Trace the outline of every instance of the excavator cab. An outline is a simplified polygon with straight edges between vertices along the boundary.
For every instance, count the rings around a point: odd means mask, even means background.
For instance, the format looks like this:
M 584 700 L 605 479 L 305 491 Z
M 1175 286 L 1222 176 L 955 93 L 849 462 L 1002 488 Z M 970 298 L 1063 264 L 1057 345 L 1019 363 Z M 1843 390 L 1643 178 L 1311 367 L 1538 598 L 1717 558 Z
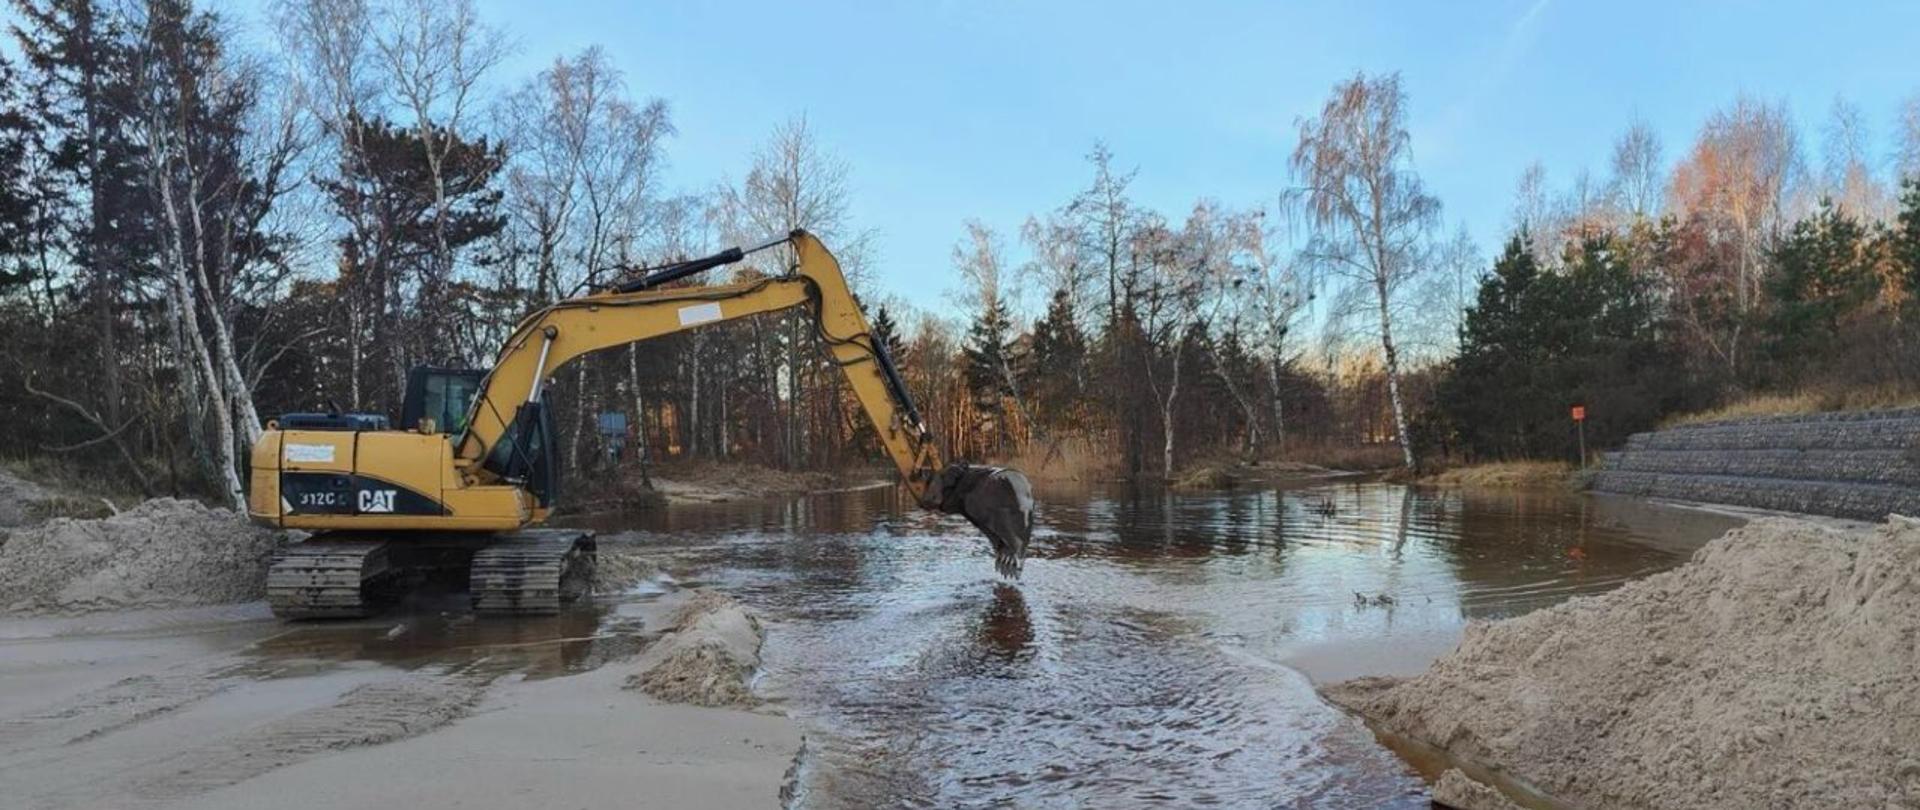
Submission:
M 524 486 L 534 496 L 541 507 L 552 508 L 559 484 L 550 412 L 544 401 L 533 401 L 518 406 L 513 423 L 496 443 L 486 457 L 484 467 L 509 482 Z
M 423 430 L 423 420 L 430 419 L 432 432 L 457 435 L 463 431 L 470 408 L 483 383 L 485 375 L 484 370 L 447 368 L 431 366 L 417 366 L 409 370 L 406 389 L 398 425 L 403 430 Z

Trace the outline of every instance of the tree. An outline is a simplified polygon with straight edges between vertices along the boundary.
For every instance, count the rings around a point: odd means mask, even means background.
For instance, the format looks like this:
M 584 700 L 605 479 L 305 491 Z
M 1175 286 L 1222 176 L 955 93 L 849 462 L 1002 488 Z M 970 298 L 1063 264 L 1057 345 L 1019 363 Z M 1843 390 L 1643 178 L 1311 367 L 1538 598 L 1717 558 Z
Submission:
M 1769 349 L 1775 360 L 1791 367 L 1821 358 L 1839 333 L 1842 319 L 1874 298 L 1879 288 L 1866 230 L 1832 199 L 1823 199 L 1814 216 L 1798 222 L 1772 254 L 1773 269 L 1765 287 L 1772 305 L 1768 320 Z
M 1864 115 L 1858 106 L 1841 97 L 1836 97 L 1830 110 L 1824 137 L 1820 183 L 1820 193 L 1824 200 L 1830 200 L 1841 212 L 1858 220 L 1868 222 L 1880 220 L 1888 214 L 1888 201 L 1886 192 L 1874 175 L 1871 158 L 1868 154 L 1868 137 Z
M 355 150 L 341 157 L 336 176 L 317 183 L 342 218 L 366 217 L 371 229 L 352 228 L 340 238 L 342 282 L 347 286 L 349 328 L 346 337 L 358 377 L 358 352 L 371 352 L 389 371 L 368 398 L 394 411 L 408 367 L 422 363 L 450 364 L 462 360 L 451 341 L 435 341 L 434 336 L 452 334 L 447 323 L 457 317 L 445 306 L 423 309 L 418 305 L 424 277 L 432 274 L 442 240 L 454 251 L 497 235 L 506 223 L 498 209 L 502 193 L 492 185 L 505 160 L 501 146 L 484 138 L 469 140 L 436 132 L 433 142 L 454 144 L 441 157 L 438 181 L 427 161 L 427 142 L 410 130 L 378 119 L 350 122 Z
M 1643 273 L 1635 272 L 1609 237 L 1592 238 L 1569 247 L 1556 268 L 1548 269 L 1536 262 L 1525 231 L 1512 238 L 1482 285 L 1463 326 L 1460 353 L 1447 369 L 1436 391 L 1437 404 L 1464 449 L 1481 457 L 1572 457 L 1575 448 L 1566 409 L 1575 404 L 1588 406 L 1588 439 L 1602 445 L 1622 440 L 1631 432 L 1649 427 L 1684 394 L 1671 352 L 1663 349 L 1654 294 Z
M 1785 104 L 1770 105 L 1742 95 L 1728 108 L 1716 111 L 1707 121 L 1690 155 L 1674 171 L 1669 193 L 1670 207 L 1683 218 L 1698 218 L 1714 239 L 1735 245 L 1734 276 L 1728 280 L 1738 314 L 1745 316 L 1758 304 L 1766 251 L 1785 221 L 1788 196 L 1802 170 L 1798 139 Z M 1737 372 L 1736 352 L 1729 354 L 1730 368 Z
M 724 186 L 717 191 L 713 215 L 723 239 L 735 245 L 750 245 L 803 227 L 831 245 L 857 294 L 863 289 L 866 247 L 870 234 L 854 231 L 848 208 L 850 168 L 844 159 L 822 147 L 805 116 L 782 122 L 754 155 L 750 170 L 740 184 Z M 772 330 L 758 323 L 755 350 L 766 402 L 782 402 L 781 372 L 784 368 L 785 410 L 779 425 L 780 464 L 796 466 L 809 449 L 802 416 L 813 389 L 823 386 L 831 395 L 820 398 L 832 417 L 818 421 L 843 424 L 837 371 L 819 386 L 807 384 L 824 372 L 805 314 L 790 312 L 779 315 Z M 783 248 L 749 257 L 745 268 L 762 276 L 780 275 L 794 262 L 790 250 Z
M 131 38 L 122 21 L 92 0 L 14 0 L 24 24 L 12 28 L 27 64 L 31 67 L 38 97 L 48 103 L 39 110 L 44 127 L 59 133 L 48 169 L 64 178 L 66 207 L 58 213 L 62 230 L 71 235 L 65 245 L 74 264 L 83 269 L 88 305 L 96 330 L 93 351 L 100 372 L 97 400 L 105 421 L 118 426 L 124 398 L 121 339 L 123 302 L 140 269 L 149 266 L 157 240 L 150 235 L 154 219 L 143 191 L 144 178 L 138 150 L 127 127 L 137 119 L 134 109 L 135 88 Z
M 1071 295 L 1066 288 L 1055 289 L 1044 316 L 1034 324 L 1024 370 L 1025 388 L 1031 394 L 1039 420 L 1051 430 L 1083 427 L 1075 423 L 1075 416 L 1086 393 L 1085 377 L 1087 342 L 1075 318 Z
M 1905 180 L 1895 227 L 1889 232 L 1893 259 L 1902 270 L 1909 304 L 1920 305 L 1920 175 Z
M 1662 145 L 1658 136 L 1646 122 L 1636 118 L 1614 143 L 1611 162 L 1612 173 L 1611 190 L 1621 207 L 1636 219 L 1650 219 L 1658 216 L 1663 192 Z
M 1307 251 L 1328 270 L 1368 290 L 1376 306 L 1378 331 L 1396 430 L 1406 468 L 1411 469 L 1417 464 L 1408 431 L 1406 402 L 1401 389 L 1400 359 L 1393 332 L 1393 315 L 1396 293 L 1419 273 L 1427 236 L 1439 213 L 1439 200 L 1429 195 L 1412 167 L 1406 127 L 1406 99 L 1397 74 L 1373 78 L 1360 74 L 1337 86 L 1318 117 L 1300 123 L 1300 139 L 1292 158 L 1316 232 Z
M 263 80 L 254 65 L 227 54 L 216 19 L 176 0 L 152 0 L 144 5 L 135 57 L 138 113 L 128 127 L 142 147 L 152 209 L 157 213 L 167 305 L 187 394 L 181 403 L 192 419 L 214 423 L 213 472 L 230 507 L 242 506 L 241 460 L 261 434 L 261 424 L 233 328 L 242 290 L 272 289 L 283 275 L 278 268 L 286 239 L 263 224 L 287 187 L 286 176 L 300 146 L 289 122 L 256 115 L 263 106 Z M 257 136 L 249 134 L 249 125 L 263 124 Z

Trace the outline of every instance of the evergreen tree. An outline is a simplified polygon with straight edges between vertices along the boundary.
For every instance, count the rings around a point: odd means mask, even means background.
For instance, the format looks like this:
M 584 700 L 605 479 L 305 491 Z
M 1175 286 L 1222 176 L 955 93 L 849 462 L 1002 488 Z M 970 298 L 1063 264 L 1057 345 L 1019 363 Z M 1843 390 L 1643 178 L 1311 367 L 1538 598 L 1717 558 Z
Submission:
M 1073 315 L 1070 297 L 1064 289 L 1054 293 L 1046 314 L 1033 326 L 1030 350 L 1022 369 L 1023 384 L 1036 404 L 1037 415 L 1051 427 L 1075 427 L 1069 424 L 1085 393 L 1086 341 Z
M 1891 256 L 1902 271 L 1909 306 L 1920 307 L 1920 176 L 1906 178 L 1904 182 L 1897 222 L 1889 235 L 1892 245 Z
M 1788 237 L 1773 252 L 1773 270 L 1765 286 L 1773 307 L 1767 321 L 1769 350 L 1775 361 L 1793 369 L 1815 358 L 1832 345 L 1840 330 L 1841 319 L 1873 298 L 1879 286 L 1864 227 L 1824 198 L 1814 215 L 1795 224 Z
M 1524 233 L 1511 240 L 1464 318 L 1460 352 L 1437 387 L 1438 408 L 1463 448 L 1482 457 L 1573 457 L 1574 436 L 1567 409 L 1574 404 L 1588 406 L 1587 436 L 1594 445 L 1605 445 L 1652 424 L 1683 393 L 1671 351 L 1664 349 L 1650 286 L 1607 237 L 1592 238 L 1570 246 L 1556 273 L 1543 272 Z
M 31 153 L 38 147 L 37 130 L 31 119 L 23 80 L 15 66 L 0 52 L 0 295 L 4 295 L 31 282 L 37 274 L 31 261 L 35 205 L 33 185 L 35 180 L 29 173 Z
M 70 262 L 81 270 L 79 279 L 95 331 L 90 351 L 100 374 L 96 397 L 108 422 L 118 424 L 123 399 L 122 336 L 127 295 L 151 270 L 160 245 L 140 151 L 132 130 L 139 123 L 137 49 L 123 19 L 92 0 L 14 0 L 21 22 L 11 29 L 32 75 L 27 79 L 35 99 L 36 124 L 55 134 L 44 170 L 57 180 L 60 193 L 48 199 L 65 203 L 49 213 L 68 237 L 64 243 Z
M 897 369 L 904 369 L 907 362 L 907 347 L 898 334 L 898 327 L 887 307 L 883 304 L 877 308 L 871 324 L 871 336 L 876 344 L 882 347 Z
M 964 376 L 969 394 L 983 423 L 980 427 L 989 431 L 997 447 L 1004 452 L 1011 440 L 1004 398 L 1011 393 L 1007 389 L 1005 372 L 1011 355 L 1010 324 L 1002 304 L 997 300 L 990 300 L 972 322 L 963 351 L 965 360 Z

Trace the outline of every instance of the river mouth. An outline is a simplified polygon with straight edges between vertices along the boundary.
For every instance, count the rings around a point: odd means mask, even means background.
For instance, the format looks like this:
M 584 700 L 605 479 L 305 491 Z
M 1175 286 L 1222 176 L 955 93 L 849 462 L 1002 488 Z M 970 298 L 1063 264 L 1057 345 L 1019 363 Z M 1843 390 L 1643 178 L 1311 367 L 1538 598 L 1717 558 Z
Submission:
M 802 722 L 810 738 L 792 803 L 803 806 L 1091 806 L 1139 805 L 1425 807 L 1424 782 L 1416 769 L 1380 744 L 1364 726 L 1320 700 L 1312 684 L 1361 675 L 1414 673 L 1451 648 L 1468 621 L 1517 615 L 1673 567 L 1739 520 L 1628 500 L 1548 492 L 1430 491 L 1376 482 L 1320 483 L 1207 494 L 1119 488 L 1043 489 L 1032 558 L 1017 584 L 996 579 L 982 538 L 962 521 L 912 510 L 894 489 L 839 493 L 787 501 L 704 505 L 645 516 L 597 520 L 603 547 L 636 544 L 684 579 L 724 589 L 752 605 L 771 626 L 758 690 Z

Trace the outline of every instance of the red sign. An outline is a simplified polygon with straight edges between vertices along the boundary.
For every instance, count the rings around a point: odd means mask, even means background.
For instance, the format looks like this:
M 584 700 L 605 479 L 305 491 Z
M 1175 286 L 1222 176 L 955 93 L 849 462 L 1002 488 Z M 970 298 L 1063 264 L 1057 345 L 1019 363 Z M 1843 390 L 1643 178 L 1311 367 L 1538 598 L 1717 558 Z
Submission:
M 1582 422 L 1586 419 L 1586 408 L 1582 405 L 1576 405 L 1571 407 L 1571 416 L 1573 421 Z

